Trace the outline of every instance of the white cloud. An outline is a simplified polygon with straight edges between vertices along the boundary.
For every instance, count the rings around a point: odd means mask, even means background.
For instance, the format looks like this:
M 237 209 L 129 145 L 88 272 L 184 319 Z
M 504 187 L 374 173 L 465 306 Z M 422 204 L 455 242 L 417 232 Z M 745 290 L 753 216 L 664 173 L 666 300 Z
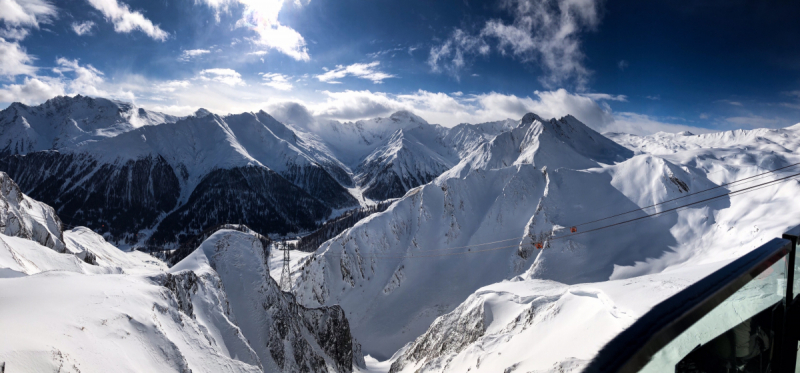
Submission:
M 92 21 L 87 21 L 80 23 L 74 22 L 71 26 L 73 30 L 77 35 L 82 36 L 88 34 L 90 34 L 92 27 L 96 24 Z
M 9 78 L 18 75 L 33 75 L 37 69 L 31 65 L 34 59 L 32 56 L 28 55 L 24 49 L 16 42 L 10 42 L 0 37 L 0 78 L 4 77 Z
M 323 91 L 322 93 L 327 96 L 325 101 L 311 105 L 313 113 L 317 116 L 328 119 L 351 120 L 373 117 L 387 114 L 393 111 L 404 109 L 404 106 L 390 95 L 385 93 L 373 92 L 367 90 L 361 91 L 346 90 L 342 92 L 337 92 Z
M 64 94 L 64 86 L 60 81 L 53 79 L 37 78 L 25 77 L 23 84 L 11 84 L 3 86 L 0 90 L 0 102 L 21 102 L 25 104 L 37 104 L 56 96 Z
M 16 27 L 21 26 L 38 28 L 39 24 L 43 22 L 47 22 L 56 15 L 56 6 L 45 0 L 0 0 L 0 21 L 6 22 L 6 25 Z
M 188 61 L 193 58 L 207 54 L 211 52 L 210 50 L 202 49 L 194 49 L 192 50 L 184 50 L 179 58 L 179 60 L 184 61 Z
M 490 51 L 490 47 L 482 37 L 469 35 L 461 29 L 456 29 L 446 41 L 442 45 L 431 47 L 428 63 L 434 72 L 447 71 L 458 79 L 460 71 L 468 64 L 466 58 L 473 54 L 487 55 Z
M 213 8 L 217 11 L 217 18 L 219 22 L 219 11 L 228 11 L 231 4 L 240 4 L 244 6 L 242 18 L 236 23 L 236 27 L 247 27 L 256 33 L 257 37 L 251 40 L 256 45 L 269 49 L 274 49 L 299 61 L 306 61 L 310 60 L 305 40 L 296 30 L 280 23 L 278 17 L 285 2 L 284 0 L 195 0 L 204 3 Z M 296 0 L 292 4 L 296 6 L 302 6 L 302 1 Z
M 359 78 L 370 80 L 374 83 L 379 85 L 384 79 L 393 78 L 396 76 L 379 71 L 376 69 L 380 63 L 378 60 L 367 64 L 361 63 L 357 63 L 347 66 L 337 65 L 335 69 L 328 70 L 324 73 L 316 76 L 319 81 L 334 84 L 342 83 L 337 80 L 348 76 L 353 76 Z
M 71 60 L 59 57 L 56 61 L 57 67 L 51 69 L 55 76 L 40 76 L 34 75 L 26 77 L 21 84 L 8 84 L 0 86 L 0 102 L 8 102 L 17 101 L 29 104 L 37 104 L 57 95 L 68 95 L 81 94 L 133 101 L 135 97 L 131 91 L 118 84 L 109 84 L 103 78 L 103 73 L 90 65 L 82 65 L 76 60 Z M 152 84 L 148 88 L 148 92 L 152 92 Z
M 49 23 L 56 15 L 56 7 L 46 0 L 0 0 L 0 21 L 4 25 L 0 30 L 0 37 L 11 40 L 23 40 L 29 33 L 30 28 L 39 28 L 40 23 Z
M 544 73 L 539 80 L 546 86 L 553 86 L 573 78 L 580 90 L 584 87 L 590 72 L 583 64 L 584 55 L 580 47 L 579 33 L 585 30 L 594 30 L 600 21 L 599 0 L 508 0 L 502 2 L 502 6 L 514 17 L 513 22 L 509 23 L 496 19 L 487 21 L 481 31 L 474 37 L 458 28 L 443 44 L 431 48 L 429 63 L 434 71 L 439 71 L 443 68 L 457 76 L 460 70 L 466 66 L 468 54 L 486 54 L 490 51 L 486 40 L 497 40 L 497 49 L 504 55 L 511 55 L 525 62 L 537 62 Z
M 58 66 L 52 70 L 61 76 L 64 81 L 66 81 L 67 91 L 74 94 L 78 93 L 93 96 L 118 96 L 106 91 L 101 88 L 104 83 L 103 73 L 89 64 L 81 66 L 77 60 L 71 60 L 64 58 L 58 58 L 56 62 Z M 69 73 L 73 76 L 71 79 L 66 77 L 64 73 Z
M 29 34 L 29 30 L 25 28 L 19 27 L 8 27 L 0 29 L 0 38 L 4 38 L 10 40 L 21 40 L 25 38 Z
M 116 0 L 87 0 L 92 6 L 98 10 L 110 21 L 114 24 L 115 31 L 121 33 L 129 33 L 134 30 L 139 30 L 155 40 L 165 41 L 169 34 L 161 29 L 158 25 L 155 25 L 141 13 L 137 11 L 132 11 L 125 3 L 120 3 Z
M 627 102 L 627 95 L 614 95 L 602 93 L 581 93 L 580 95 L 590 98 L 596 101 L 614 101 Z
M 282 74 L 276 73 L 260 73 L 260 74 L 264 80 L 264 85 L 280 90 L 284 91 L 288 91 L 292 89 L 292 85 L 290 81 L 291 77 Z
M 626 70 L 629 66 L 629 65 L 628 61 L 624 60 L 620 60 L 617 65 L 619 70 L 622 71 Z
M 302 126 L 307 128 L 312 125 L 315 121 L 313 116 L 304 105 L 294 102 L 278 102 L 269 104 L 265 109 L 268 113 L 281 122 L 296 125 Z
M 167 81 L 154 85 L 157 90 L 161 92 L 174 92 L 179 89 L 186 88 L 191 86 L 191 82 L 187 80 L 170 80 L 172 81 Z
M 553 91 L 535 92 L 532 97 L 522 97 L 492 92 L 475 95 L 459 95 L 429 92 L 421 90 L 412 93 L 395 95 L 380 92 L 362 91 L 323 92 L 326 96 L 325 101 L 308 103 L 304 106 L 313 117 L 319 120 L 355 120 L 388 115 L 397 110 L 410 110 L 430 122 L 450 126 L 462 123 L 478 123 L 500 120 L 508 118 L 518 119 L 528 112 L 533 112 L 544 118 L 558 118 L 568 115 L 572 115 L 599 132 L 624 132 L 643 135 L 660 131 L 671 132 L 690 131 L 696 133 L 710 132 L 710 130 L 680 124 L 668 123 L 654 117 L 628 112 L 614 113 L 608 104 L 600 103 L 592 98 L 561 89 Z M 618 97 L 612 95 L 598 94 L 602 97 Z
M 212 69 L 206 69 L 201 71 L 198 76 L 198 79 L 206 81 L 213 81 L 229 85 L 229 86 L 244 85 L 246 84 L 242 79 L 240 74 L 234 70 L 225 68 L 214 68 Z

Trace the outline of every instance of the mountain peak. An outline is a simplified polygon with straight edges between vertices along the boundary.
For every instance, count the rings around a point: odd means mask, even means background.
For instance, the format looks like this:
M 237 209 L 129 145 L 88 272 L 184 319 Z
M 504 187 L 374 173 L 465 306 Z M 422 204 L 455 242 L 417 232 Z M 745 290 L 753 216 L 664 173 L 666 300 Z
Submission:
M 409 111 L 405 110 L 401 110 L 392 114 L 389 118 L 395 121 L 408 121 L 423 124 L 427 124 L 427 121 Z
M 536 114 L 529 112 L 523 116 L 520 122 L 520 126 L 528 125 L 537 120 L 544 122 L 544 121 L 541 117 Z
M 200 118 L 210 115 L 212 115 L 212 113 L 206 109 L 202 108 L 200 108 L 194 112 L 193 116 Z

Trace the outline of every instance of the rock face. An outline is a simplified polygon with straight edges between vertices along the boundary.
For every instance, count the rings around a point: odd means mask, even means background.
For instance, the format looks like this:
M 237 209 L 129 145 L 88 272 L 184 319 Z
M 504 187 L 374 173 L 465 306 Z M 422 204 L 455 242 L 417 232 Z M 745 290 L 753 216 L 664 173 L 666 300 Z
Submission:
M 32 199 L 23 194 L 20 188 L 6 173 L 0 172 L 0 233 L 5 235 L 29 239 L 58 252 L 65 252 L 66 248 L 61 227 L 61 222 L 52 207 Z
M 232 230 L 221 230 L 209 237 L 196 251 L 172 268 L 172 277 L 163 282 L 169 287 L 183 293 L 177 299 L 194 299 L 192 290 L 197 282 L 188 272 L 193 271 L 202 277 L 209 273 L 217 276 L 227 296 L 231 317 L 241 329 L 243 335 L 252 347 L 265 371 L 318 372 L 322 371 L 351 372 L 354 364 L 364 366 L 358 343 L 353 339 L 344 311 L 338 306 L 315 308 L 307 308 L 299 305 L 291 294 L 281 292 L 275 280 L 270 277 L 267 263 L 269 252 L 254 235 Z M 180 301 L 183 310 L 196 310 L 199 306 L 188 307 L 188 301 Z
M 325 219 L 331 212 L 330 208 L 295 185 L 291 183 L 273 171 L 258 167 L 243 167 L 231 169 L 213 171 L 198 184 L 185 204 L 166 216 L 152 236 L 152 242 L 168 242 L 172 237 L 191 236 L 208 228 L 227 223 L 244 223 L 259 232 L 285 233 L 300 230 L 313 229 L 318 221 Z
M 109 234 L 114 241 L 135 241 L 137 232 L 152 226 L 161 215 L 175 208 L 181 191 L 179 179 L 171 166 L 160 156 L 144 158 L 117 163 L 102 163 L 90 155 L 62 153 L 58 151 L 42 151 L 23 155 L 13 155 L 0 158 L 0 167 L 26 188 L 26 193 L 50 205 L 59 207 L 59 214 L 68 225 L 84 225 L 94 230 Z

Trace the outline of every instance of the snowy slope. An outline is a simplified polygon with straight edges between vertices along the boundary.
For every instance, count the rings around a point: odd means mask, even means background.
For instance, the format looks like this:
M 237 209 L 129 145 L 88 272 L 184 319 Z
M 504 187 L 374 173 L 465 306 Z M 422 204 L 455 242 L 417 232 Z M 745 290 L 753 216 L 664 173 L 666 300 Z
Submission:
M 374 200 L 385 200 L 402 196 L 407 191 L 420 185 L 426 184 L 453 166 L 454 163 L 443 156 L 427 147 L 414 135 L 403 130 L 398 130 L 382 145 L 376 149 L 363 160 L 357 168 L 356 183 L 363 188 L 365 196 Z
M 137 251 L 124 252 L 109 243 L 100 235 L 85 227 L 76 227 L 72 229 L 65 231 L 64 235 L 67 251 L 80 258 L 85 258 L 88 251 L 93 256 L 96 265 L 101 267 L 118 268 L 121 273 L 136 274 L 143 274 L 163 272 L 168 269 L 165 263 L 148 254 Z
M 332 154 L 348 166 L 354 175 L 356 185 L 363 191 L 363 195 L 374 200 L 383 200 L 399 197 L 412 188 L 427 183 L 457 163 L 474 149 L 517 123 L 510 120 L 478 124 L 462 124 L 453 128 L 447 128 L 430 123 L 408 111 L 398 111 L 389 117 L 343 123 L 334 121 L 318 123 L 311 127 L 302 128 L 324 145 L 318 147 Z
M 5 300 L 0 312 L 0 325 L 5 337 L 0 340 L 0 360 L 5 361 L 7 371 L 120 372 L 160 371 L 164 372 L 260 372 L 260 368 L 232 357 L 220 340 L 212 339 L 208 329 L 197 320 L 182 312 L 174 294 L 159 283 L 158 279 L 124 275 L 105 275 L 101 278 L 62 271 L 53 271 L 19 278 L 1 279 L 0 298 Z
M 269 275 L 268 252 L 253 234 L 224 230 L 212 235 L 198 250 L 167 272 L 166 265 L 147 255 L 136 252 L 122 252 L 85 227 L 78 227 L 64 233 L 65 245 L 60 253 L 27 237 L 13 237 L 0 233 L 0 320 L 3 337 L 0 341 L 0 359 L 7 371 L 122 372 L 260 372 L 264 371 L 351 372 L 354 367 L 365 366 L 359 344 L 352 338 L 344 312 L 338 307 L 310 309 L 298 305 L 290 294 L 282 293 Z M 18 193 L 20 201 L 52 211 L 49 207 Z M 31 219 L 22 210 L 14 210 L 23 222 Z
M 678 214 L 678 221 L 668 230 L 676 242 L 670 249 L 632 265 L 615 264 L 609 281 L 568 286 L 563 284 L 536 280 L 542 276 L 535 265 L 525 274 L 509 282 L 498 283 L 478 290 L 452 312 L 438 319 L 428 331 L 394 357 L 392 371 L 447 372 L 468 371 L 525 371 L 548 372 L 577 371 L 612 337 L 655 304 L 707 274 L 781 233 L 798 222 L 795 213 L 800 206 L 795 197 L 800 190 L 800 185 L 795 179 L 729 198 Z M 642 154 L 646 148 L 666 155 L 662 158 L 644 154 L 619 165 L 630 163 L 630 170 L 647 169 L 643 162 L 667 162 L 684 167 L 690 166 L 718 185 L 753 176 L 800 161 L 795 149 L 800 134 L 796 126 L 778 130 L 735 131 L 728 133 L 696 136 L 659 134 L 645 138 L 644 147 L 630 147 Z M 627 195 L 634 195 L 635 189 L 654 185 L 641 186 L 641 180 L 649 177 L 637 171 L 611 184 Z M 797 168 L 774 175 L 765 175 L 729 187 L 736 190 L 800 172 Z M 646 246 L 658 240 L 634 230 L 635 235 L 646 238 Z M 652 199 L 633 199 L 639 206 L 652 204 Z M 701 194 L 710 197 L 724 191 L 720 189 Z M 654 138 L 661 139 L 663 146 L 652 146 Z M 531 293 L 520 289 L 538 289 Z M 549 250 L 543 250 L 539 255 L 547 255 Z
M 146 110 L 127 103 L 100 98 L 94 98 L 77 95 L 73 98 L 58 96 L 38 106 L 32 107 L 18 103 L 14 103 L 0 113 L 0 154 L 23 154 L 34 151 L 62 148 L 115 136 L 139 127 L 177 121 L 176 117 Z
M 557 282 L 519 277 L 479 289 L 453 311 L 437 319 L 428 331 L 413 342 L 393 362 L 390 371 L 395 372 L 579 372 L 603 345 L 660 301 L 676 293 L 716 269 L 728 262 L 723 262 L 686 269 L 643 276 L 629 279 L 586 284 L 566 285 Z
M 734 145 L 728 149 L 707 149 L 664 157 L 648 154 L 634 154 L 570 118 L 546 121 L 529 114 L 519 126 L 494 138 L 430 184 L 413 190 L 382 214 L 374 215 L 321 246 L 313 258 L 306 261 L 297 276 L 297 297 L 305 304 L 341 304 L 348 314 L 356 337 L 365 344 L 365 352 L 384 359 L 425 331 L 435 318 L 452 310 L 481 287 L 523 274 L 533 279 L 558 281 L 566 285 L 628 278 L 658 272 L 673 266 L 687 266 L 739 256 L 796 222 L 782 219 L 764 220 L 765 214 L 778 217 L 789 216 L 796 203 L 786 198 L 800 191 L 796 180 L 740 196 L 726 197 L 681 211 L 601 231 L 569 236 L 569 227 L 665 201 L 800 160 L 790 148 L 764 142 L 762 147 Z M 580 226 L 581 232 L 645 214 L 639 212 Z M 725 191 L 721 189 L 683 199 L 679 203 L 693 202 Z M 675 202 L 648 209 L 649 214 L 679 205 Z M 542 242 L 545 250 L 536 250 L 535 243 Z M 787 145 L 800 135 L 794 132 Z

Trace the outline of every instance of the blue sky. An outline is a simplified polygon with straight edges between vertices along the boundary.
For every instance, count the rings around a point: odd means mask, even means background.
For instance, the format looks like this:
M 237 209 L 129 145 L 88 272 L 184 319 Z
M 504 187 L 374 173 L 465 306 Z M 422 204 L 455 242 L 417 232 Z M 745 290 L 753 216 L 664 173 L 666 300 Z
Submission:
M 599 130 L 636 132 L 725 130 L 734 128 L 779 127 L 800 123 L 800 7 L 799 2 L 711 1 L 700 2 L 585 0 L 396 1 L 380 0 L 181 0 L 159 1 L 129 0 L 0 0 L 0 108 L 16 100 L 33 105 L 59 94 L 82 94 L 127 100 L 149 109 L 185 115 L 201 107 L 220 113 L 265 110 L 288 122 L 322 119 L 351 120 L 388 115 L 397 110 L 410 109 L 431 122 L 449 125 L 520 117 L 529 110 L 549 118 L 570 113 Z

